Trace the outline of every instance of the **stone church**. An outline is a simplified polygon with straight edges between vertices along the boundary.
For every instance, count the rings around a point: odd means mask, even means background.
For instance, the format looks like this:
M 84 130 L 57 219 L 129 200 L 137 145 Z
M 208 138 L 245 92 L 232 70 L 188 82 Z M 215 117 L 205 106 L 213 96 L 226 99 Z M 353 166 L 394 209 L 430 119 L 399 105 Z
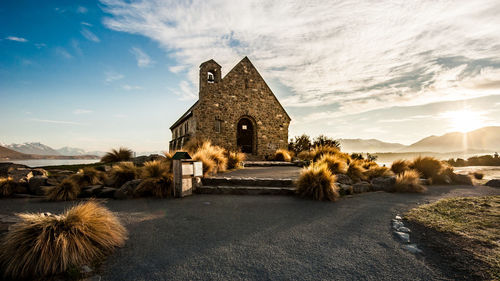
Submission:
M 286 148 L 288 139 L 288 129 L 291 119 L 262 77 L 246 56 L 222 78 L 221 67 L 216 61 L 210 60 L 201 64 L 199 71 L 199 100 L 180 117 L 170 128 L 173 136 L 169 146 L 170 151 L 179 150 L 190 138 L 197 137 L 210 140 L 214 144 L 225 148 L 230 151 L 238 151 L 252 155 L 251 158 L 258 159 L 263 159 L 274 154 L 277 148 Z

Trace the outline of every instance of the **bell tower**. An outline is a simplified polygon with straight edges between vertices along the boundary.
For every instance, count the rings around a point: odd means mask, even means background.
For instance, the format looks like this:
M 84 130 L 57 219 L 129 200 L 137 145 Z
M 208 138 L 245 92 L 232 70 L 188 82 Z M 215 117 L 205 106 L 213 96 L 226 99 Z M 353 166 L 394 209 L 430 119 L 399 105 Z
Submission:
M 203 92 L 216 88 L 221 81 L 222 80 L 221 75 L 221 66 L 212 59 L 205 62 L 200 65 L 199 76 L 200 78 L 199 87 L 200 100 Z

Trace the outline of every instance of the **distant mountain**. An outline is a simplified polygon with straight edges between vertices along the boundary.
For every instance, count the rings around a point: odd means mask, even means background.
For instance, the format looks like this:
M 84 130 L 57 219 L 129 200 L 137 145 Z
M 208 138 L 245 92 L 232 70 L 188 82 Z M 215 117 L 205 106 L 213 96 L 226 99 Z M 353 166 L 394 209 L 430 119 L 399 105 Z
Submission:
M 29 159 L 30 157 L 29 155 L 18 152 L 10 149 L 3 146 L 0 146 L 0 159 Z
M 80 155 L 82 155 L 89 154 L 85 152 L 85 150 L 79 148 L 67 147 L 68 146 L 57 149 L 57 152 L 62 155 L 75 156 Z
M 6 145 L 6 147 L 12 150 L 22 153 L 27 154 L 48 155 L 60 155 L 60 153 L 54 149 L 38 142 L 29 142 L 31 143 L 15 144 Z
M 455 132 L 445 134 L 441 136 L 433 136 L 427 137 L 417 142 L 398 151 L 399 152 L 421 152 L 425 151 L 442 153 L 446 152 L 469 151 L 476 151 L 489 152 L 500 151 L 500 126 L 494 126 L 490 127 L 484 127 L 467 133 Z
M 38 159 L 98 159 L 100 158 L 93 155 L 63 156 L 65 155 L 47 155 L 31 154 L 27 154 L 16 151 L 2 146 L 0 146 L 0 160 L 3 161 L 17 160 Z
M 398 143 L 391 143 L 385 142 L 375 139 L 339 139 L 341 146 L 341 150 L 347 152 L 366 152 L 370 153 L 379 152 L 392 152 L 397 151 L 405 147 L 405 145 Z

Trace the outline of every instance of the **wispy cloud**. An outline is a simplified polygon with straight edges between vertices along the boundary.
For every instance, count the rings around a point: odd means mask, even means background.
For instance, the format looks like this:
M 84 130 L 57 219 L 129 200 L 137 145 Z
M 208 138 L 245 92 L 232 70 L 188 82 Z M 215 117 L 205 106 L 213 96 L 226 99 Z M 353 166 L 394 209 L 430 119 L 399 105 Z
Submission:
M 81 32 L 80 32 L 87 40 L 95 42 L 100 42 L 100 39 L 92 32 L 86 28 L 82 28 Z
M 144 51 L 139 48 L 135 47 L 132 47 L 130 51 L 136 58 L 137 62 L 137 65 L 142 68 L 142 67 L 146 67 L 150 66 L 155 63 L 154 62 Z
M 56 55 L 57 55 L 65 59 L 70 59 L 74 57 L 64 48 L 62 47 L 56 47 L 55 50 Z
M 19 42 L 28 42 L 28 40 L 24 38 L 20 37 L 13 36 L 9 36 L 5 38 L 7 40 Z
M 247 54 L 267 80 L 281 83 L 291 91 L 280 98 L 287 107 L 316 107 L 329 105 L 345 115 L 398 105 L 406 106 L 489 95 L 500 89 L 500 66 L 499 51 L 500 1 L 420 1 L 407 5 L 392 1 L 362 2 L 352 0 L 342 1 L 277 1 L 253 0 L 244 2 L 225 0 L 198 0 L 181 2 L 166 0 L 133 2 L 118 0 L 101 0 L 110 16 L 104 20 L 105 25 L 114 30 L 143 35 L 155 41 L 177 60 L 178 64 L 189 68 L 189 79 L 183 82 L 195 88 L 198 82 L 198 64 L 213 57 L 227 70 Z
M 81 24 L 87 26 L 92 27 L 93 25 L 87 22 L 82 21 Z
M 69 121 L 54 120 L 42 119 L 33 118 L 28 120 L 37 122 L 46 123 L 59 124 L 74 125 L 83 125 L 83 123 L 81 123 Z
M 180 100 L 193 100 L 197 98 L 198 98 L 197 92 L 193 86 L 191 85 L 186 81 L 181 81 L 179 86 L 179 90 L 174 90 L 168 89 L 172 91 L 173 91 L 174 94 L 178 96 Z
M 139 90 L 143 88 L 139 86 L 130 85 L 126 84 L 122 86 L 123 89 L 128 91 L 135 90 Z
M 40 49 L 45 47 L 48 46 L 44 43 L 36 43 L 34 44 L 36 48 Z
M 115 81 L 120 80 L 124 78 L 124 75 L 121 74 L 114 71 L 107 71 L 103 74 L 105 74 L 105 81 L 109 83 Z
M 89 114 L 93 112 L 92 110 L 82 109 L 77 109 L 73 111 L 73 114 L 78 115 L 85 114 Z
M 82 6 L 78 6 L 76 12 L 81 14 L 85 14 L 89 11 L 88 10 L 86 7 Z

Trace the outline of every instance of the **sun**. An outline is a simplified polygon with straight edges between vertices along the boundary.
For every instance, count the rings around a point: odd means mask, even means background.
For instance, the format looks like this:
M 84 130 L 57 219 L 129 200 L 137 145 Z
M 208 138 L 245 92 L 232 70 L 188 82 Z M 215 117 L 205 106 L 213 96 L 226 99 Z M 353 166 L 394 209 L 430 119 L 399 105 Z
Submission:
M 464 132 L 468 132 L 480 128 L 484 126 L 483 122 L 484 120 L 481 112 L 466 110 L 461 110 L 457 111 L 449 111 L 442 114 L 443 118 L 447 120 L 450 124 L 452 130 L 457 131 Z

